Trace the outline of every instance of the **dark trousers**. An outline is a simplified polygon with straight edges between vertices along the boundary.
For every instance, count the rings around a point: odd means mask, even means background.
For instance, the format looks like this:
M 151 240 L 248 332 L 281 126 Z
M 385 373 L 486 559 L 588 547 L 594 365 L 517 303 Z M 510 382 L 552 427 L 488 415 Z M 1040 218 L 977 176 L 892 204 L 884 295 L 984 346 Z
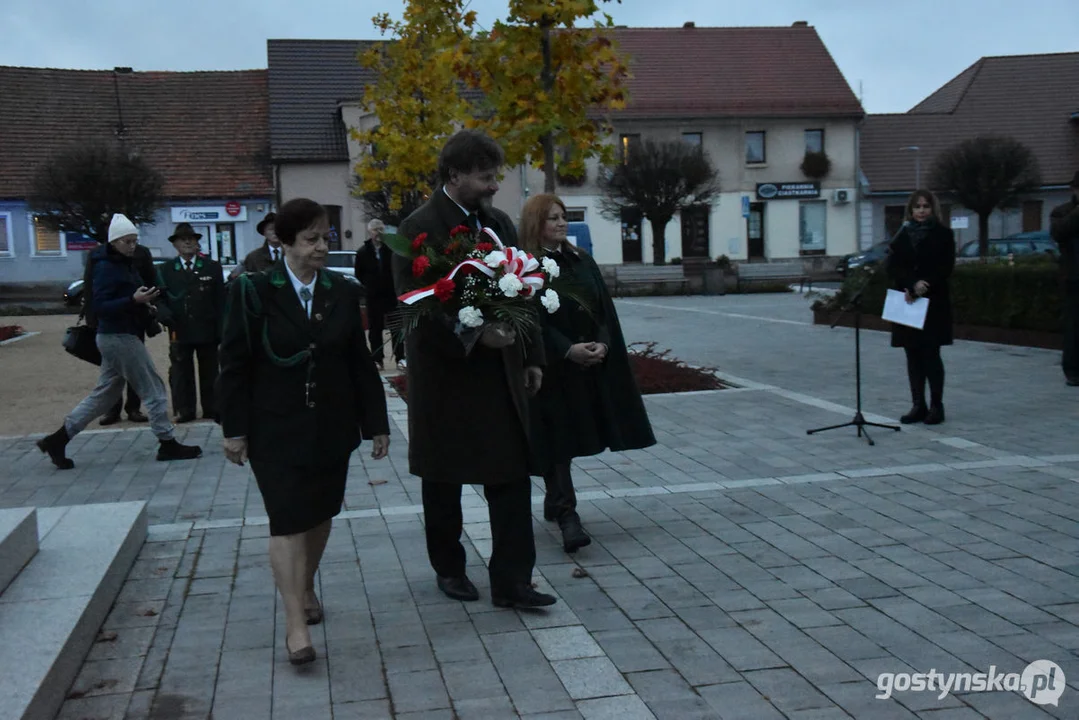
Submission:
M 523 583 L 530 583 L 536 558 L 531 515 L 531 483 L 526 476 L 516 481 L 501 485 L 484 485 L 484 493 L 488 503 L 490 524 L 492 533 L 492 553 L 489 565 L 489 573 L 492 589 L 496 591 L 508 591 Z M 437 574 L 444 577 L 458 577 L 465 574 L 466 555 L 460 539 L 463 529 L 461 502 L 461 485 L 421 480 L 427 549 L 431 565 Z
M 925 406 L 925 387 L 927 379 L 930 389 L 930 407 L 941 407 L 944 385 L 945 373 L 939 345 L 923 345 L 904 348 L 906 353 L 908 376 L 913 404 Z
M 544 516 L 556 520 L 570 513 L 575 512 L 577 503 L 571 473 L 570 463 L 557 463 L 543 475 L 546 489 L 544 504 Z
M 170 343 L 170 356 L 169 381 L 172 396 L 173 408 L 176 415 L 196 415 L 196 396 L 195 355 L 198 359 L 198 386 L 204 417 L 216 417 L 218 412 L 215 397 L 214 390 L 218 374 L 218 345 L 214 343 L 200 344 Z
M 396 299 L 383 299 L 375 297 L 368 299 L 367 308 L 368 330 L 368 339 L 372 357 L 377 362 L 384 361 L 383 338 L 386 315 L 396 307 Z M 391 332 L 393 347 L 393 356 L 399 362 L 404 359 L 404 347 L 400 337 L 396 336 Z
M 1067 288 L 1063 300 L 1063 346 L 1062 365 L 1065 376 L 1070 379 L 1079 380 L 1079 280 L 1072 280 Z

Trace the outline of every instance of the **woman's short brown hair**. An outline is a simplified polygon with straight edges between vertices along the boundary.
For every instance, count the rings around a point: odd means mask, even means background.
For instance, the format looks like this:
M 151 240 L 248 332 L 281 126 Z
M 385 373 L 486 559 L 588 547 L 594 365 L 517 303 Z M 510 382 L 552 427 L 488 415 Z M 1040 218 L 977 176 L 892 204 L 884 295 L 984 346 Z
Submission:
M 913 220 L 912 211 L 915 204 L 919 199 L 925 199 L 930 205 L 932 213 L 932 217 L 939 222 L 943 222 L 939 202 L 935 195 L 931 191 L 924 189 L 918 189 L 913 192 L 906 203 L 905 215 L 904 220 L 909 221 Z
M 530 197 L 523 207 L 518 232 L 520 248 L 525 251 L 534 254 L 538 253 L 542 248 L 542 241 L 545 225 L 551 208 L 556 205 L 562 208 L 564 214 L 567 209 L 562 201 L 556 194 L 544 193 Z
M 277 212 L 274 221 L 274 229 L 279 240 L 284 244 L 290 246 L 294 244 L 298 234 L 314 225 L 318 221 L 327 215 L 325 208 L 315 201 L 305 198 L 296 198 L 285 203 Z

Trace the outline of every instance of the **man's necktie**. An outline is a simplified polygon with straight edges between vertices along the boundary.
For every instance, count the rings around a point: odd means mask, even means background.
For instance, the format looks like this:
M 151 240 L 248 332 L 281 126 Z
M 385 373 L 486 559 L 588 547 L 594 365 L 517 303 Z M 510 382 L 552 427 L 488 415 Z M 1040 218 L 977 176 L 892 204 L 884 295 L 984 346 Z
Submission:
M 274 249 L 271 249 L 272 260 L 275 264 L 278 260 L 278 251 L 276 248 L 272 248 Z
M 310 303 L 313 297 L 311 290 L 306 287 L 302 287 L 299 293 L 300 298 L 304 304 L 304 308 L 309 318 L 310 316 Z
M 469 213 L 465 221 L 466 226 L 470 228 L 474 232 L 478 231 L 480 228 L 478 216 L 474 213 Z
M 189 273 L 192 269 L 193 264 L 191 260 L 186 260 L 185 263 L 185 270 L 189 271 Z

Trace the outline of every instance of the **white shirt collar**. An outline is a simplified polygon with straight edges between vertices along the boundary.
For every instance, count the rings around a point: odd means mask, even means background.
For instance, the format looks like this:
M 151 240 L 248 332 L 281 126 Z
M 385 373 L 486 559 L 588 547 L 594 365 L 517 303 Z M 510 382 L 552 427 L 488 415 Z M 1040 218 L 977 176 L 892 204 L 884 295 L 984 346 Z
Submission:
M 311 305 L 314 303 L 304 303 L 300 294 L 302 289 L 306 288 L 311 292 L 313 300 L 315 285 L 318 278 L 317 272 L 310 283 L 306 284 L 302 283 L 296 275 L 292 271 L 287 262 L 284 262 L 286 271 L 302 307 L 304 307 L 309 319 L 311 314 Z

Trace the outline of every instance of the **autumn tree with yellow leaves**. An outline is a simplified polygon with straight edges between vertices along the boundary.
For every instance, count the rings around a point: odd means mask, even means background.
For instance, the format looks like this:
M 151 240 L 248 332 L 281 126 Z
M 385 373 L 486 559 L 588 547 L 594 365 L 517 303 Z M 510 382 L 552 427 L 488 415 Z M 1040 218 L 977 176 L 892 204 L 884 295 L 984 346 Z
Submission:
M 555 192 L 556 176 L 565 180 L 585 177 L 585 161 L 593 156 L 610 163 L 614 148 L 604 140 L 610 129 L 604 113 L 625 107 L 626 65 L 605 29 L 614 26 L 610 15 L 599 12 L 599 4 L 593 0 L 510 0 L 507 21 L 497 21 L 489 32 L 480 33 L 472 45 L 469 60 L 458 65 L 465 83 L 482 91 L 484 100 L 470 124 L 486 131 L 504 147 L 508 166 L 528 163 L 545 173 L 545 192 Z M 580 28 L 576 24 L 590 21 L 592 26 Z
M 363 102 L 366 110 L 377 116 L 378 126 L 368 130 L 350 129 L 351 137 L 365 148 L 355 168 L 357 194 L 365 198 L 369 207 L 384 208 L 389 215 L 403 216 L 423 202 L 437 184 L 437 159 L 444 141 L 472 115 L 471 107 L 460 91 L 460 77 L 467 64 L 476 17 L 473 11 L 465 12 L 463 0 L 406 0 L 402 21 L 393 21 L 387 13 L 376 16 L 372 21 L 382 34 L 391 36 L 392 42 L 376 44 L 360 56 L 361 65 L 377 72 L 377 80 L 364 88 Z

